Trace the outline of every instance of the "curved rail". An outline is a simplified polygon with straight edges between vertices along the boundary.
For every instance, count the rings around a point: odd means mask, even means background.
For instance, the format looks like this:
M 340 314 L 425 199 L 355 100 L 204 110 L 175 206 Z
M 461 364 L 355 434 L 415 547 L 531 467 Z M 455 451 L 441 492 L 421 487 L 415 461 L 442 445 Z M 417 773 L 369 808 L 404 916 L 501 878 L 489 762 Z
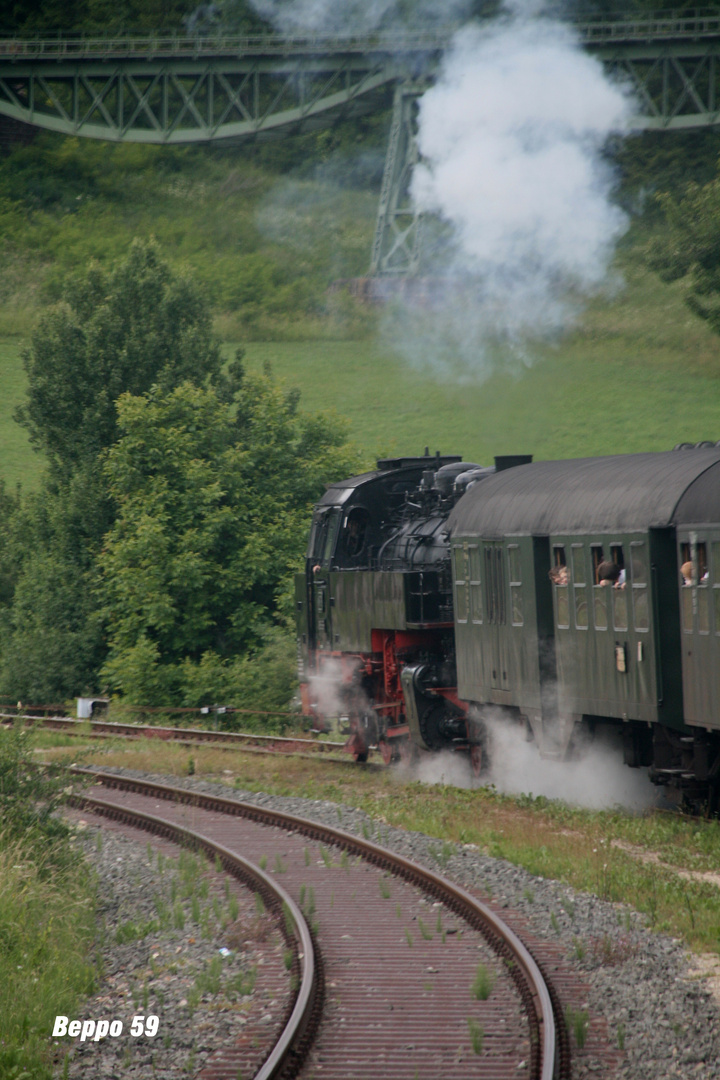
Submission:
M 73 767 L 70 771 L 102 785 L 244 817 L 333 844 L 405 879 L 443 902 L 483 935 L 505 960 L 525 1005 L 531 1025 L 531 1076 L 539 1080 L 556 1080 L 570 1077 L 569 1041 L 558 1001 L 528 949 L 507 924 L 487 906 L 460 886 L 426 868 L 369 841 L 339 829 L 265 807 L 147 780 L 128 777 L 93 769 Z
M 223 846 L 196 832 L 140 810 L 114 806 L 89 795 L 74 795 L 70 800 L 72 804 L 155 833 L 177 842 L 200 850 L 220 860 L 224 869 L 261 894 L 266 905 L 278 914 L 284 936 L 290 938 L 289 916 L 296 933 L 295 962 L 299 968 L 299 986 L 292 1010 L 272 1051 L 256 1075 L 256 1080 L 272 1080 L 280 1075 L 291 1060 L 295 1067 L 303 1059 L 321 1012 L 324 986 L 320 967 L 309 928 L 302 913 L 289 894 L 260 868 Z

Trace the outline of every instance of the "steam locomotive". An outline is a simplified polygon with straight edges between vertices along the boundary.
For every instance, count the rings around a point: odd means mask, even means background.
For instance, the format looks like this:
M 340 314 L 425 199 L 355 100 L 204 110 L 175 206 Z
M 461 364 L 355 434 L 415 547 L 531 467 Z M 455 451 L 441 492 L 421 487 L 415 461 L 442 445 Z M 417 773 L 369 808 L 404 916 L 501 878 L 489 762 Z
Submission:
M 315 508 L 304 573 L 295 578 L 302 709 L 319 729 L 339 715 L 348 734 L 347 749 L 360 762 L 376 747 L 386 762 L 444 749 L 467 754 L 476 774 L 482 770 L 489 713 L 520 726 L 544 758 L 565 759 L 599 729 L 610 728 L 621 742 L 626 765 L 649 768 L 650 779 L 687 798 L 716 804 L 720 781 L 720 443 L 682 444 L 668 452 L 536 462 L 524 455 L 498 457 L 488 468 L 440 454 L 379 460 L 376 470 L 330 486 Z M 601 577 L 608 563 L 615 573 Z

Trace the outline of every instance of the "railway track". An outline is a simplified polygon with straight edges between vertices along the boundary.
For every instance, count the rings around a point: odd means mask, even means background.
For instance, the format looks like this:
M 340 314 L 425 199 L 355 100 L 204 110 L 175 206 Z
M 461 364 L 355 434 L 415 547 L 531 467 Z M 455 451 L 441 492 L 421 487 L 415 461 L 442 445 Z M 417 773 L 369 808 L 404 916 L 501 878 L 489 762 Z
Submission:
M 263 912 L 263 919 L 271 920 L 277 936 L 284 945 L 283 964 L 270 952 L 263 956 L 261 981 L 264 998 L 272 997 L 274 1006 L 280 1001 L 280 1015 L 269 1025 L 269 1016 L 249 1018 L 244 1024 L 241 1037 L 217 1048 L 197 1073 L 200 1080 L 235 1080 L 239 1076 L 267 1080 L 295 1075 L 307 1052 L 322 1009 L 323 981 L 307 920 L 287 891 L 259 866 L 253 864 L 239 854 L 186 827 L 179 826 L 160 816 L 126 809 L 113 814 L 109 807 L 96 807 L 95 814 L 109 816 L 124 835 L 144 846 L 142 831 L 151 833 L 162 846 L 161 858 L 176 858 L 183 847 L 199 851 L 214 861 L 213 878 L 225 874 L 235 878 L 246 891 L 246 906 Z M 88 800 L 70 800 L 81 806 L 92 821 L 94 811 Z M 92 1043 L 75 1051 L 93 1050 Z M 84 1065 L 100 1067 L 96 1059 Z M 263 941 L 269 932 L 263 928 Z
M 75 799 L 85 814 L 96 814 L 178 838 L 218 856 L 228 869 L 239 859 L 259 890 L 277 886 L 280 877 L 293 914 L 300 981 L 292 1016 L 300 1016 L 298 1040 L 289 1031 L 278 1070 L 256 1075 L 318 1077 L 336 1080 L 455 1078 L 566 1080 L 570 1077 L 569 1043 L 556 992 L 546 981 L 528 948 L 496 913 L 470 893 L 429 870 L 363 838 L 278 811 L 185 788 L 88 769 L 72 769 L 93 785 Z
M 77 738 L 109 739 L 114 738 L 131 739 L 152 738 L 188 746 L 211 744 L 224 749 L 241 749 L 252 752 L 292 754 L 298 756 L 336 755 L 343 751 L 345 744 L 341 742 L 240 732 L 219 731 L 201 728 L 176 728 L 163 726 L 122 723 L 94 720 L 80 720 L 64 717 L 40 717 L 22 714 L 0 713 L 0 722 L 6 726 L 19 719 L 29 726 L 47 730 L 59 731 Z M 336 756 L 331 759 L 339 764 L 356 764 L 349 756 Z

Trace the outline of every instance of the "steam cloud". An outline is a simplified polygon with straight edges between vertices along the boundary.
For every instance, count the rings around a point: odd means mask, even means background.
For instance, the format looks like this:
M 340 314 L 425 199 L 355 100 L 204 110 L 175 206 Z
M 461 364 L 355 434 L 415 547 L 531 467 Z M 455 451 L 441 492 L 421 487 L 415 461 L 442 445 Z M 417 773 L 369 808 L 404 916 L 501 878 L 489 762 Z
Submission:
M 414 765 L 402 767 L 406 775 L 421 782 L 468 788 L 492 785 L 501 793 L 514 795 L 527 794 L 543 796 L 590 809 L 600 809 L 618 806 L 637 811 L 657 805 L 661 792 L 648 780 L 647 770 L 629 768 L 623 764 L 621 740 L 611 732 L 600 734 L 583 748 L 578 760 L 556 761 L 541 759 L 536 744 L 525 742 L 524 729 L 502 717 L 486 717 L 490 769 L 479 778 L 474 778 L 466 755 L 447 752 L 436 754 L 423 754 Z
M 648 779 L 647 770 L 630 768 L 623 764 L 621 739 L 611 729 L 603 734 L 600 730 L 594 740 L 583 747 L 578 760 L 566 761 L 542 760 L 535 744 L 526 742 L 523 730 L 505 719 L 491 717 L 487 722 L 489 741 L 490 767 L 489 776 L 482 781 L 493 784 L 502 793 L 541 795 L 591 809 L 599 809 L 620 806 L 633 810 L 644 809 L 658 802 L 658 790 Z
M 545 0 L 507 0 L 498 18 L 469 22 L 472 0 L 420 0 L 409 6 L 398 0 L 254 0 L 255 9 L 284 33 L 326 33 L 343 36 L 466 20 L 445 57 L 438 80 L 419 100 L 418 145 L 423 160 L 415 167 L 409 196 L 424 216 L 422 282 L 387 308 L 383 328 L 385 338 L 413 364 L 459 380 L 477 382 L 499 367 L 519 370 L 532 361 L 532 343 L 556 338 L 575 323 L 587 298 L 620 283 L 608 273 L 615 245 L 628 226 L 627 216 L 610 201 L 614 175 L 601 154 L 609 136 L 626 132 L 632 110 L 628 92 L 607 78 L 601 63 L 583 50 L 573 29 L 556 18 L 544 17 Z
M 608 80 L 599 61 L 582 51 L 572 29 L 557 21 L 528 15 L 532 5 L 516 3 L 504 17 L 489 25 L 470 24 L 457 33 L 436 84 L 420 99 L 418 143 L 423 161 L 415 168 L 410 192 L 418 210 L 436 215 L 445 225 L 444 249 L 436 245 L 434 269 L 427 261 L 423 272 L 441 275 L 433 304 L 405 302 L 394 314 L 387 328 L 408 358 L 446 374 L 485 376 L 510 357 L 530 363 L 529 342 L 553 338 L 573 324 L 585 300 L 605 286 L 615 243 L 628 226 L 628 218 L 609 201 L 614 179 L 601 154 L 609 135 L 627 130 L 632 105 L 624 89 Z

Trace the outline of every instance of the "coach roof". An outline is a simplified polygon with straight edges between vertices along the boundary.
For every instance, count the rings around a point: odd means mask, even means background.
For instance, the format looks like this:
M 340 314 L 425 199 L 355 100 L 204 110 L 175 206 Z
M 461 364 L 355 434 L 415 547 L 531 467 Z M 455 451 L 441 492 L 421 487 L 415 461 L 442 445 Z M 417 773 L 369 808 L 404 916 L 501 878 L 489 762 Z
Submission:
M 489 538 L 525 534 L 544 535 L 644 531 L 651 527 L 693 522 L 720 522 L 720 448 L 708 448 L 654 453 L 539 462 L 507 469 L 478 482 L 458 501 L 447 522 L 452 535 L 475 535 Z

